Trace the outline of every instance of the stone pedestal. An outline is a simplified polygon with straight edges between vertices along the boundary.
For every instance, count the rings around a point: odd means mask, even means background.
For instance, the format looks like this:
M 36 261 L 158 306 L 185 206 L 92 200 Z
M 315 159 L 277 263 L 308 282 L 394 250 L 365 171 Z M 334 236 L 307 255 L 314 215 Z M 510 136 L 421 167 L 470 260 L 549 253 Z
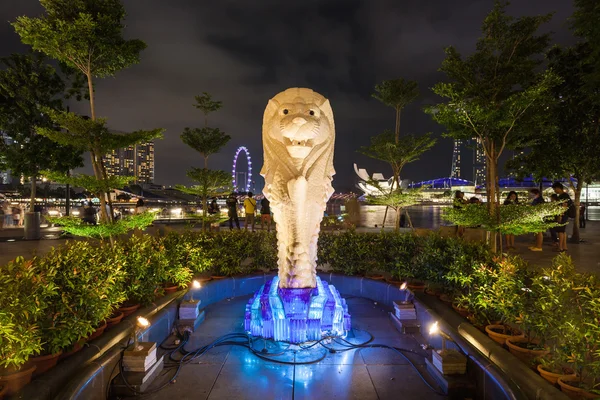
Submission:
M 295 344 L 319 340 L 325 336 L 344 336 L 351 328 L 351 321 L 346 303 L 334 286 L 322 281 L 317 277 L 317 288 L 278 288 L 279 278 L 275 278 L 264 285 L 247 304 L 245 316 L 245 330 L 251 335 Z
M 157 352 L 156 343 L 152 342 L 140 342 L 135 349 L 133 344 L 126 349 L 123 356 L 123 369 L 122 374 L 116 377 L 113 383 L 113 391 L 116 396 L 130 396 L 135 394 L 130 388 L 137 392 L 143 392 L 148 389 L 153 380 L 162 372 L 163 366 L 164 356 L 157 358 Z
M 394 301 L 394 305 L 395 313 L 396 317 L 401 320 L 416 320 L 416 312 L 414 304 L 410 302 L 400 302 Z
M 445 350 L 433 351 L 432 354 L 432 363 L 443 375 L 456 375 L 465 374 L 467 361 L 466 357 L 458 351 L 453 349 L 443 349 Z
M 403 320 L 399 319 L 394 313 L 389 313 L 391 321 L 394 326 L 400 333 L 405 334 L 416 334 L 420 333 L 421 323 L 415 319 Z

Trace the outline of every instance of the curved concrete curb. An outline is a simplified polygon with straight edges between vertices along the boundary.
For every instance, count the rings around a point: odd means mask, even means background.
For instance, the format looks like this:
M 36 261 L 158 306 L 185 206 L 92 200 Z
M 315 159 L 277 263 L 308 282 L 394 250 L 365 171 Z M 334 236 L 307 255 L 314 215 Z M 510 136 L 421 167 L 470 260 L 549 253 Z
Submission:
M 92 381 L 84 378 L 84 371 L 97 371 L 100 366 L 97 360 L 116 349 L 119 354 L 129 341 L 136 316 L 142 316 L 150 318 L 161 311 L 171 307 L 174 311 L 171 322 L 167 320 L 159 324 L 154 324 L 139 334 L 143 340 L 169 334 L 176 315 L 176 301 L 185 293 L 181 291 L 166 296 L 160 299 L 155 303 L 138 311 L 127 318 L 97 339 L 85 345 L 83 349 L 61 362 L 54 368 L 34 380 L 13 397 L 13 399 L 36 400 L 56 399 L 58 394 L 74 382 L 86 384 Z
M 418 315 L 423 327 L 436 320 L 468 357 L 474 377 L 478 382 L 478 398 L 501 398 L 513 400 L 529 399 L 550 400 L 568 399 L 563 393 L 553 387 L 514 357 L 462 318 L 449 307 L 431 296 L 417 294 L 415 300 Z M 115 374 L 114 368 L 127 341 L 133 325 L 131 319 L 122 323 L 90 345 L 26 387 L 17 398 L 30 400 L 65 399 L 104 399 L 107 386 Z M 404 295 L 397 286 L 365 278 L 333 274 L 318 274 L 322 279 L 335 286 L 342 295 L 368 298 L 393 308 L 393 301 L 402 299 Z M 229 298 L 254 294 L 273 274 L 261 274 L 238 278 L 232 278 L 207 282 L 202 288 L 193 291 L 194 299 L 200 299 L 204 306 Z M 158 318 L 148 330 L 142 334 L 143 339 L 160 343 L 169 335 L 177 313 L 176 300 L 182 297 L 189 298 L 190 294 L 182 291 L 163 298 L 157 305 L 140 311 L 136 315 L 152 316 L 159 313 Z M 439 337 L 426 339 L 439 348 L 441 343 Z

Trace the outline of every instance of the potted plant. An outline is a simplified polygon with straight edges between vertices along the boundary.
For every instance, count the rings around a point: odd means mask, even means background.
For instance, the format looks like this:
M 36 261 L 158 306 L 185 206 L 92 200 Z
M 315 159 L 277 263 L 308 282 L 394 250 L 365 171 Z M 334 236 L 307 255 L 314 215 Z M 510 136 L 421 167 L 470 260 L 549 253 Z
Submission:
M 47 295 L 55 290 L 53 282 L 48 279 L 46 272 L 42 270 L 31 260 L 24 260 L 21 256 L 0 267 L 0 332 L 0 385 L 4 394 L 14 394 L 29 382 L 36 367 L 28 363 L 31 357 L 42 352 L 42 339 L 37 322 L 43 313 L 46 306 Z
M 571 326 L 580 322 L 578 316 L 579 312 L 576 299 L 577 293 L 573 288 L 580 285 L 575 282 L 580 280 L 569 257 L 565 255 L 560 255 L 553 259 L 552 267 L 539 272 L 532 280 L 532 288 L 539 293 L 537 302 L 541 311 L 540 323 L 544 324 L 547 338 L 547 342 L 550 353 L 547 357 L 540 358 L 537 370 L 544 379 L 555 385 L 560 377 L 575 377 L 574 371 L 566 365 L 569 355 L 565 353 L 565 342 L 572 337 Z
M 598 279 L 593 276 L 577 275 L 573 287 L 575 294 L 572 305 L 575 315 L 575 322 L 568 325 L 565 338 L 565 344 L 563 350 L 569 364 L 576 373 L 577 377 L 569 376 L 558 377 L 558 382 L 563 392 L 574 398 L 600 398 L 600 291 Z
M 544 285 L 542 276 L 534 274 L 527 270 L 523 261 L 517 258 L 511 258 L 510 264 L 514 264 L 517 269 L 506 282 L 501 283 L 502 290 L 497 296 L 498 300 L 496 304 L 498 311 L 505 317 L 505 321 L 517 324 L 524 335 L 508 337 L 505 342 L 511 353 L 534 369 L 538 359 L 545 356 L 549 353 L 547 343 L 552 334 L 547 328 L 548 314 L 555 311 L 546 308 Z M 523 263 L 521 268 L 518 263 Z
M 125 279 L 122 287 L 127 299 L 118 310 L 126 316 L 130 315 L 142 305 L 150 304 L 155 298 L 156 294 L 156 290 L 160 285 L 165 274 L 164 272 L 165 262 L 164 264 L 163 254 L 158 254 L 160 248 L 156 247 L 152 237 L 144 234 L 145 235 L 134 235 L 123 241 Z
M 80 349 L 83 341 L 91 340 L 100 335 L 106 327 L 106 320 L 112 313 L 117 304 L 124 300 L 123 283 L 125 276 L 123 269 L 125 258 L 121 247 L 105 242 L 94 244 L 86 241 L 69 242 L 63 246 L 53 249 L 44 257 L 39 260 L 40 268 L 46 271 L 52 271 L 54 282 L 58 290 L 48 301 L 49 305 L 44 316 L 40 321 L 45 353 L 52 354 L 67 349 L 66 356 Z

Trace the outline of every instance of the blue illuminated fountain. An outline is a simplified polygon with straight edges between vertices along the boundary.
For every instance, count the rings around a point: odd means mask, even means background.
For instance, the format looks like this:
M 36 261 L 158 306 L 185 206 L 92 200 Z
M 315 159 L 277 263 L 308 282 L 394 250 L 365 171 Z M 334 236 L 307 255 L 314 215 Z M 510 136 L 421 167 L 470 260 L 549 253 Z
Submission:
M 245 330 L 252 335 L 264 338 L 293 343 L 299 343 L 318 340 L 325 336 L 343 337 L 351 328 L 351 319 L 346 302 L 340 295 L 336 288 L 317 277 L 317 286 L 313 288 L 278 288 L 279 277 L 275 277 L 264 285 L 246 305 L 245 320 Z
M 254 336 L 297 344 L 302 342 L 319 340 L 324 337 L 342 337 L 351 329 L 351 320 L 346 303 L 334 286 L 322 281 L 316 274 L 317 248 L 318 236 L 326 205 L 334 190 L 331 183 L 334 175 L 333 160 L 335 133 L 333 114 L 329 100 L 309 88 L 291 88 L 278 94 L 268 102 L 263 119 L 263 137 L 264 163 L 260 174 L 265 178 L 264 195 L 269 201 L 276 225 L 278 248 L 278 276 L 264 284 L 245 307 L 245 331 Z

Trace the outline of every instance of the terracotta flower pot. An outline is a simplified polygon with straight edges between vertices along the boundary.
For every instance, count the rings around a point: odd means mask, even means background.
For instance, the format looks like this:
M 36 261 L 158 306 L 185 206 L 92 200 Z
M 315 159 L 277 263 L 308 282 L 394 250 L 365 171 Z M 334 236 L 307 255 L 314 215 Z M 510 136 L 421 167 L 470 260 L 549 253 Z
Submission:
M 446 294 L 441 294 L 439 298 L 441 301 L 446 303 L 451 304 L 453 301 L 451 297 Z
M 97 338 L 101 335 L 102 335 L 106 328 L 107 328 L 107 324 L 106 321 L 101 325 L 89 336 L 85 339 L 86 343 L 87 341 L 91 341 Z
M 226 276 L 212 275 L 211 278 L 217 280 L 228 278 Z
M 178 285 L 170 286 L 166 286 L 166 284 L 163 288 L 166 295 L 167 294 L 173 293 L 177 292 L 178 288 Z
M 124 306 L 119 307 L 117 311 L 122 312 L 124 316 L 125 317 L 126 317 L 134 313 L 140 306 L 140 304 L 136 304 L 132 305 L 126 305 L 128 306 L 122 305 Z
M 466 318 L 470 315 L 470 311 L 467 309 L 454 304 L 452 304 L 452 308 L 460 315 L 465 318 Z
M 497 324 L 493 324 L 485 326 L 485 331 L 489 337 L 500 345 L 504 346 L 507 338 L 514 337 L 522 337 L 524 336 L 522 332 L 516 329 L 511 328 L 505 325 Z
M 121 312 L 117 310 L 106 320 L 106 329 L 108 329 L 120 323 L 124 316 L 123 312 Z
M 440 296 L 442 293 L 437 289 L 426 288 L 425 290 L 425 294 L 427 294 L 431 296 Z
M 5 375 L 0 375 L 0 386 L 3 386 L 2 392 L 3 391 L 5 395 L 9 395 L 17 393 L 17 392 L 31 381 L 32 375 L 36 368 L 36 366 L 25 366 L 19 370 L 19 371 Z
M 35 366 L 36 368 L 33 374 L 34 377 L 39 375 L 55 367 L 63 351 L 59 351 L 58 353 L 29 358 L 29 359 L 26 365 L 29 366 Z
M 559 377 L 557 381 L 561 389 L 561 391 L 571 398 L 576 399 L 600 399 L 600 395 L 595 394 L 591 393 L 586 390 L 573 385 L 574 383 L 578 382 L 577 377 L 567 377 Z
M 413 282 L 409 282 L 408 281 L 407 286 L 411 291 L 416 292 L 424 292 L 425 288 L 425 284 L 424 282 L 414 281 Z
M 76 343 L 70 348 L 66 351 L 63 352 L 59 357 L 59 361 L 65 359 L 81 350 L 83 346 L 84 340 L 81 340 Z
M 525 347 L 520 346 L 519 344 L 527 344 L 531 343 L 527 337 L 521 336 L 519 337 L 511 337 L 507 338 L 505 343 L 509 347 L 509 351 L 518 358 L 529 366 L 533 366 L 535 360 L 541 357 L 546 356 L 550 352 L 547 350 L 531 350 Z
M 402 281 L 400 281 L 393 278 L 388 278 L 390 279 L 386 279 L 386 282 L 393 285 L 400 285 L 404 282 Z
M 540 364 L 538 366 L 537 364 L 537 369 L 541 376 L 549 382 L 554 385 L 556 385 L 559 378 L 563 377 L 566 378 L 575 378 L 578 376 L 574 373 L 555 373 L 550 371 L 546 369 Z
M 379 274 L 375 274 L 367 276 L 367 278 L 375 280 L 384 280 L 384 276 Z
M 2 382 L 1 384 L 0 382 L 0 400 L 3 400 L 4 396 L 7 394 L 8 388 L 7 386 L 3 386 Z

